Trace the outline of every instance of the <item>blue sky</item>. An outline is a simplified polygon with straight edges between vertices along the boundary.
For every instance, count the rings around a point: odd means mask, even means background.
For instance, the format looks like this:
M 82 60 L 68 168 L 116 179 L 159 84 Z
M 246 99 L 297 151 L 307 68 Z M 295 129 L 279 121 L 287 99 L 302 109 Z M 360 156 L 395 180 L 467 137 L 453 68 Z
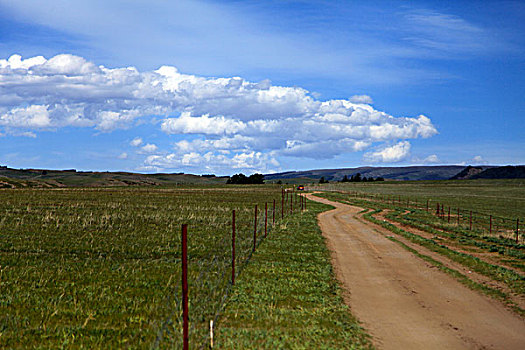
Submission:
M 18 168 L 73 168 L 84 170 L 156 171 L 224 174 L 281 171 L 299 169 L 421 164 L 524 164 L 525 155 L 525 3 L 517 1 L 415 1 L 173 1 L 0 1 L 0 164 Z

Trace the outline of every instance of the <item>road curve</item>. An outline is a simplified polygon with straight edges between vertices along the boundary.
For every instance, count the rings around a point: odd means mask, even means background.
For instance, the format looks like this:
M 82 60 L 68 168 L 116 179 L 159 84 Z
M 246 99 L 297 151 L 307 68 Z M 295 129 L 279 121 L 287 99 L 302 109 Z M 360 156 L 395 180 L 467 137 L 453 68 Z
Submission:
M 332 205 L 335 209 L 319 214 L 318 221 L 332 254 L 332 261 L 338 278 L 349 294 L 346 299 L 353 313 L 362 323 L 372 336 L 375 346 L 381 349 L 525 349 L 525 321 L 500 303 L 466 287 L 453 278 L 388 239 L 386 235 L 395 236 L 392 232 L 356 219 L 360 208 L 308 195 L 309 199 Z

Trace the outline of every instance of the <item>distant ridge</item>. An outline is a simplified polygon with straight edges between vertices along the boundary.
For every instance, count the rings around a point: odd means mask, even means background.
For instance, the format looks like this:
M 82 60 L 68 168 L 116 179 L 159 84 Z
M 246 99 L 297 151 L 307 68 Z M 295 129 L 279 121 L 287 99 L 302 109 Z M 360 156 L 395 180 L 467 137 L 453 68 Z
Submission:
M 516 166 L 505 166 L 489 168 L 484 170 L 480 172 L 476 172 L 465 178 L 468 179 L 510 179 L 525 178 L 525 166 L 521 165 Z
M 43 187 L 51 188 L 56 187 L 97 187 L 120 186 L 156 186 L 171 185 L 194 184 L 210 185 L 217 184 L 225 184 L 229 177 L 217 177 L 213 175 L 196 175 L 180 173 L 170 173 L 145 174 L 126 172 L 106 172 L 76 171 L 75 169 L 61 170 L 31 169 L 13 169 L 6 166 L 0 166 L 0 188 Z
M 444 180 L 449 179 L 463 170 L 466 166 L 456 165 L 448 165 L 444 166 L 418 166 L 396 167 L 363 167 L 351 168 L 329 169 L 322 169 L 303 171 L 292 171 L 265 175 L 265 180 L 278 180 L 302 178 L 306 180 L 310 179 L 316 181 L 323 177 L 329 181 L 340 181 L 345 175 L 349 177 L 358 173 L 367 177 L 382 177 L 386 180 Z M 489 166 L 483 166 L 484 169 L 491 167 Z
M 218 177 L 212 174 L 198 175 L 179 173 L 167 173 L 145 174 L 126 172 L 106 172 L 76 171 L 75 169 L 59 170 L 33 169 L 13 169 L 6 166 L 0 166 L 0 188 L 47 187 L 99 187 L 122 186 L 166 186 L 191 184 L 202 185 L 216 185 L 225 184 L 229 177 L 225 176 Z M 446 166 L 418 166 L 396 167 L 366 167 L 331 169 L 321 169 L 302 171 L 291 171 L 264 175 L 266 183 L 277 182 L 300 183 L 317 182 L 323 177 L 329 181 L 341 181 L 345 175 L 349 178 L 353 175 L 360 173 L 362 177 L 373 178 L 382 177 L 386 180 L 410 181 L 425 180 L 434 180 L 491 179 L 506 179 L 525 178 L 525 166 L 469 166 L 450 165 Z
M 460 172 L 454 176 L 449 179 L 454 180 L 458 180 L 469 179 L 485 170 L 483 167 L 479 166 L 474 166 L 474 167 L 469 165 Z

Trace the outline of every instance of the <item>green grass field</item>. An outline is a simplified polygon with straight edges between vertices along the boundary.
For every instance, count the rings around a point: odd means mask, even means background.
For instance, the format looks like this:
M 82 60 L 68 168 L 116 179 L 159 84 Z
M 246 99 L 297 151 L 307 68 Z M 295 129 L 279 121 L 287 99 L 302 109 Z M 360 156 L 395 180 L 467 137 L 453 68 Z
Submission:
M 393 181 L 366 183 L 332 183 L 323 185 L 319 188 L 347 191 L 350 192 L 354 191 L 371 194 L 377 194 L 395 197 L 401 196 L 405 201 L 408 197 L 413 201 L 418 200 L 421 204 L 429 198 L 435 206 L 436 201 L 450 206 L 463 208 L 480 212 L 514 219 L 518 218 L 525 219 L 525 179 L 517 179 L 513 180 L 466 180 L 444 181 Z
M 190 278 L 193 295 L 191 301 L 194 314 L 207 318 L 216 312 L 227 280 L 224 275 L 230 252 L 229 235 L 232 208 L 237 210 L 239 263 L 246 258 L 252 243 L 252 220 L 255 203 L 264 209 L 264 202 L 280 198 L 280 189 L 268 187 L 255 188 L 203 189 L 194 190 L 162 189 L 98 189 L 4 190 L 0 192 L 0 262 L 1 270 L 0 321 L 0 347 L 30 348 L 35 347 L 51 348 L 71 345 L 81 347 L 116 347 L 123 346 L 148 347 L 161 337 L 162 344 L 177 344 L 178 338 L 173 331 L 162 335 L 160 329 L 173 312 L 178 313 L 179 305 L 173 296 L 179 294 L 180 266 L 180 227 L 183 222 L 189 225 Z M 199 322 L 195 322 L 194 339 L 201 337 Z M 177 322 L 171 322 L 172 329 L 177 329 Z M 198 281 L 199 276 L 207 282 Z
M 225 349 L 352 349 L 371 348 L 369 337 L 352 316 L 348 307 L 343 303 L 341 290 L 334 279 L 329 253 L 317 223 L 317 214 L 332 207 L 313 202 L 308 202 L 308 211 L 287 218 L 276 229 L 255 254 L 253 260 L 248 264 L 227 305 L 220 323 L 216 348 Z
M 219 187 L 167 188 L 104 188 L 32 189 L 0 190 L 0 348 L 181 348 L 180 228 L 183 223 L 189 224 L 190 343 L 194 349 L 208 344 L 208 321 L 215 318 L 220 326 L 221 312 L 228 301 L 229 309 L 245 306 L 237 298 L 249 288 L 257 288 L 262 276 L 268 281 L 281 281 L 276 286 L 292 304 L 283 307 L 305 310 L 282 314 L 288 321 L 272 327 L 265 344 L 270 348 L 279 342 L 287 344 L 298 335 L 311 337 L 310 343 L 322 347 L 323 339 L 319 334 L 335 335 L 334 344 L 355 340 L 356 345 L 367 344 L 364 335 L 343 304 L 331 273 L 327 252 L 320 234 L 315 225 L 315 211 L 309 211 L 301 225 L 296 221 L 279 222 L 275 238 L 259 239 L 263 232 L 264 202 L 269 204 L 269 223 L 273 217 L 271 210 L 275 198 L 280 209 L 281 189 L 276 186 L 225 186 Z M 281 270 L 266 268 L 269 262 L 278 266 L 293 263 L 293 254 L 304 254 L 313 273 L 297 277 L 316 276 L 308 290 L 312 298 L 297 298 L 292 293 L 308 285 L 305 280 L 296 284 L 294 289 L 289 288 L 291 281 L 282 279 Z M 230 288 L 231 244 L 231 212 L 236 209 L 238 288 Z M 233 319 L 229 310 L 227 332 L 217 328 L 219 344 L 227 345 L 230 336 L 249 347 L 252 333 L 234 332 Z M 271 306 L 268 302 L 274 292 L 264 287 L 260 298 L 251 301 L 250 306 L 262 310 Z M 259 251 L 252 257 L 254 205 L 259 207 L 258 235 Z M 306 332 L 295 326 L 319 318 L 320 314 L 325 321 L 313 324 Z M 268 327 L 267 322 L 261 322 L 258 327 Z M 301 268 L 301 262 L 295 262 L 293 266 Z

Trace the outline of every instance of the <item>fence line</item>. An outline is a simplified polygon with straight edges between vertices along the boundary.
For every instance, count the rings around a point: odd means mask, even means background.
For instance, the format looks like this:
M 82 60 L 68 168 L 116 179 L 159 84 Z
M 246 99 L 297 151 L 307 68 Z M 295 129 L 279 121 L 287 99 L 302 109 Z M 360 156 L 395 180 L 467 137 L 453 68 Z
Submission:
M 235 284 L 236 279 L 250 260 L 258 247 L 266 238 L 271 237 L 271 232 L 276 223 L 276 213 L 281 209 L 281 221 L 285 218 L 286 213 L 292 214 L 303 211 L 305 207 L 305 199 L 294 191 L 282 189 L 281 196 L 281 208 L 276 208 L 276 199 L 271 200 L 272 207 L 268 209 L 268 201 L 265 201 L 264 211 L 255 204 L 253 214 L 247 221 L 252 221 L 253 237 L 251 241 L 246 234 L 239 236 L 239 228 L 237 224 L 236 210 L 232 210 L 231 225 L 231 239 L 226 236 L 218 242 L 217 253 L 199 257 L 195 260 L 190 259 L 192 253 L 188 254 L 188 225 L 183 223 L 181 233 L 182 252 L 181 261 L 181 303 L 177 297 L 179 287 L 173 296 L 176 302 L 174 309 L 161 325 L 158 335 L 153 347 L 160 348 L 165 334 L 172 334 L 170 327 L 175 328 L 174 341 L 178 343 L 177 339 L 178 329 L 182 328 L 180 347 L 185 350 L 190 346 L 203 349 L 209 347 L 211 332 L 203 332 L 203 325 L 210 321 L 215 325 L 225 305 L 231 289 Z M 201 295 L 208 290 L 214 293 L 219 292 L 216 301 L 211 300 L 212 308 L 208 309 L 209 305 L 201 305 L 197 303 L 194 308 L 191 301 L 202 296 L 210 299 L 209 295 Z M 227 240 L 231 240 L 231 255 L 227 264 L 227 258 L 222 257 Z M 198 276 L 191 282 L 189 269 L 198 271 Z M 219 282 L 214 282 L 205 278 L 210 274 Z M 168 295 L 167 306 L 171 307 L 171 295 Z M 188 288 L 188 282 L 195 286 Z M 284 209 L 289 204 L 290 211 Z M 273 216 L 269 223 L 269 215 Z M 264 215 L 264 220 L 260 215 Z
M 430 204 L 435 202 L 435 216 L 448 223 L 452 221 L 456 221 L 456 226 L 460 226 L 472 231 L 476 230 L 483 234 L 494 236 L 502 235 L 506 238 L 511 239 L 518 245 L 525 240 L 522 233 L 525 228 L 525 222 L 519 218 L 514 219 L 483 213 L 476 211 L 459 207 L 447 206 L 444 203 L 430 199 L 426 199 L 426 204 L 416 201 L 407 196 L 404 201 L 400 195 L 392 195 L 372 194 L 354 191 L 351 192 L 338 190 L 334 188 L 326 188 L 312 187 L 307 190 L 315 190 L 327 192 L 336 192 L 349 195 L 350 197 L 363 199 L 375 202 L 379 202 L 409 209 L 414 209 L 423 210 L 430 213 Z M 445 214 L 445 206 L 447 209 L 447 214 Z

